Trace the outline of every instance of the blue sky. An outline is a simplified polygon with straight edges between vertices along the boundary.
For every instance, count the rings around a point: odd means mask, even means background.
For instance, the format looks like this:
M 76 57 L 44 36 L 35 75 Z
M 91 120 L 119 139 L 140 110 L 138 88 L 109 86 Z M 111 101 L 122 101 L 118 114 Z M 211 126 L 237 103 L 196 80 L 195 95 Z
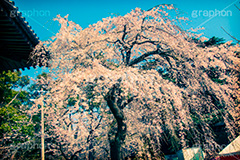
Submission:
M 29 24 L 40 39 L 41 40 L 46 40 L 58 32 L 59 27 L 58 23 L 52 20 L 59 14 L 62 16 L 69 14 L 69 21 L 70 19 L 84 28 L 91 24 L 95 23 L 105 17 L 111 16 L 111 13 L 122 15 L 124 15 L 137 7 L 147 10 L 159 4 L 173 4 L 180 9 L 184 16 L 190 19 L 187 28 L 205 27 L 204 28 L 203 32 L 205 36 L 209 38 L 213 36 L 221 37 L 227 40 L 232 40 L 221 28 L 221 26 L 231 34 L 240 39 L 239 28 L 240 30 L 240 12 L 234 5 L 234 4 L 240 8 L 240 0 L 169 0 L 101 0 L 89 0 L 91 1 L 83 0 L 40 0 L 15 0 L 15 4 L 23 14 Z M 39 73 L 34 73 L 36 69 L 24 70 L 23 75 L 29 74 L 32 78 Z

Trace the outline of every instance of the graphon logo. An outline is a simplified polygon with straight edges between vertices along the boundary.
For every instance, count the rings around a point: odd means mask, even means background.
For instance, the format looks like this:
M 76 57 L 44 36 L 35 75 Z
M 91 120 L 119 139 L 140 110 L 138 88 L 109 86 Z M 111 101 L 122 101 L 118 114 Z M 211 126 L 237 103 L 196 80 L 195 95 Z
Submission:
M 41 143 L 39 142 L 37 143 L 33 141 L 30 142 L 29 140 L 28 142 L 22 143 L 20 143 L 16 145 L 12 145 L 10 146 L 10 150 L 12 150 L 12 151 L 20 149 L 20 148 L 24 150 L 30 150 L 37 149 L 41 149 Z M 45 149 L 48 149 L 49 148 L 49 144 L 45 144 Z
M 220 17 L 232 16 L 232 11 L 230 10 L 226 10 L 228 11 L 222 10 L 220 11 L 216 9 L 214 10 L 193 10 L 191 16 L 193 17 L 191 18 L 196 18 L 201 16 L 206 17 L 211 17 L 220 16 L 218 17 L 222 16 Z
M 199 148 L 199 147 L 205 150 L 208 150 L 215 151 L 213 150 L 218 151 L 216 150 L 220 151 L 222 150 L 227 146 L 224 144 L 220 145 L 214 144 L 216 145 L 210 144 L 197 144 L 192 146 L 195 147 Z
M 39 10 L 33 9 L 31 10 L 22 10 L 18 12 L 17 10 L 13 10 L 10 12 L 10 16 L 11 18 L 15 18 L 17 16 L 21 13 L 22 13 L 22 16 L 25 17 L 43 17 L 50 16 L 50 11 L 48 10 Z
M 15 150 L 20 148 L 23 149 L 28 150 L 37 149 L 41 149 L 41 144 L 40 144 L 33 142 L 26 142 L 28 143 L 19 144 L 15 146 L 11 145 L 10 148 L 11 150 Z

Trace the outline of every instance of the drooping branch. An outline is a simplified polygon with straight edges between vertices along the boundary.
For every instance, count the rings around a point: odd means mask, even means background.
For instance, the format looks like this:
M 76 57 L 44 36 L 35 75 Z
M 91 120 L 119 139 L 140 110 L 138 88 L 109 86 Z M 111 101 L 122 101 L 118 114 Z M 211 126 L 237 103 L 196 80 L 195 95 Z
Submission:
M 94 138 L 96 137 L 91 137 L 93 133 L 93 131 L 97 129 L 99 127 L 102 120 L 102 117 L 100 117 L 100 118 L 97 125 L 93 130 L 92 128 L 89 132 L 89 135 L 88 135 L 86 144 L 90 143 L 90 141 Z M 77 154 L 82 152 L 83 150 L 83 148 L 80 149 L 73 154 L 70 159 L 71 160 L 73 160 L 76 156 L 77 158 Z
M 94 129 L 92 129 L 89 131 L 89 134 L 87 138 L 87 143 L 89 143 L 91 139 L 93 139 L 93 137 L 91 138 L 92 135 L 94 130 L 96 130 L 100 126 L 100 123 L 101 123 L 102 117 L 100 117 L 99 121 L 98 121 L 98 123 Z M 91 138 L 91 139 L 90 139 Z
M 166 53 L 170 53 L 173 51 L 170 50 L 165 52 L 163 51 L 157 50 L 155 51 L 148 52 L 132 60 L 129 64 L 129 66 L 132 66 L 142 61 L 146 58 L 152 55 L 157 55 L 157 54 L 161 56 L 171 56 Z

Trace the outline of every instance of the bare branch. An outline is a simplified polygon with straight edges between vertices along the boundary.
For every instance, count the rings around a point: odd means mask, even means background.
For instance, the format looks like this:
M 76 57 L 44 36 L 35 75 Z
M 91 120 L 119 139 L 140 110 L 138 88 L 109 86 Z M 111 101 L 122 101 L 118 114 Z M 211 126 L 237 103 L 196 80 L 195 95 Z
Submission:
M 14 96 L 15 97 L 11 99 L 11 101 L 5 106 L 7 107 L 15 100 L 22 90 L 22 87 L 19 92 Z
M 70 159 L 71 160 L 72 160 L 76 157 L 78 157 L 77 154 L 82 152 L 83 148 L 80 149 L 73 154 Z
M 236 6 L 238 5 L 234 4 L 234 5 L 240 12 L 240 8 Z
M 68 160 L 68 159 L 64 152 L 63 152 L 61 143 L 58 143 L 59 149 L 61 153 L 66 160 Z
M 155 50 L 157 51 L 152 51 L 144 54 L 139 57 L 136 58 L 132 60 L 129 64 L 129 66 L 132 66 L 142 61 L 146 58 L 152 55 L 157 55 L 155 54 L 159 55 L 164 56 L 162 55 L 167 56 L 171 56 L 166 54 L 169 53 L 173 52 L 171 50 L 169 51 L 164 52 L 159 50 Z
M 128 101 L 124 103 L 121 107 L 123 109 L 124 108 L 133 101 L 135 97 L 136 97 L 138 96 L 133 96 L 127 100 Z
M 221 26 L 221 27 L 225 33 L 229 34 L 228 35 L 239 43 L 240 43 L 240 40 L 239 40 L 233 36 L 229 33 Z
M 125 38 L 127 33 L 126 32 L 126 25 L 124 25 L 123 33 L 122 40 L 124 42 L 125 42 Z

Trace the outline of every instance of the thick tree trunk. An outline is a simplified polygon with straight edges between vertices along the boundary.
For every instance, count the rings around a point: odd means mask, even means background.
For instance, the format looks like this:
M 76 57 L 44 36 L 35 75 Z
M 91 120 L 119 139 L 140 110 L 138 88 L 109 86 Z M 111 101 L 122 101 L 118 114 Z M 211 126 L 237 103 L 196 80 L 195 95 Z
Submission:
M 89 153 L 88 159 L 90 160 L 94 160 L 94 152 L 92 142 L 89 147 L 90 152 Z
M 113 86 L 105 98 L 109 107 L 115 118 L 117 123 L 117 130 L 116 132 L 112 131 L 115 130 L 115 125 L 113 125 L 109 132 L 108 137 L 109 135 L 110 149 L 110 155 L 112 160 L 121 160 L 122 158 L 121 149 L 125 139 L 126 135 L 126 131 L 127 127 L 125 122 L 125 118 L 124 114 L 122 110 L 122 106 L 118 106 L 117 103 L 116 97 L 117 93 L 119 90 L 119 85 L 113 85 Z
M 121 150 L 121 146 L 122 148 L 121 143 L 115 141 L 111 141 L 113 142 L 110 142 L 110 154 L 111 160 L 121 160 L 122 159 Z
M 126 135 L 126 124 L 122 122 L 120 123 L 121 124 L 117 123 L 117 132 L 115 132 L 115 133 L 110 131 L 108 137 L 109 135 L 110 149 L 110 155 L 112 160 L 120 160 L 124 157 L 122 157 L 122 153 L 121 150 L 124 143 L 124 142 Z M 116 128 L 112 128 L 113 130 Z

